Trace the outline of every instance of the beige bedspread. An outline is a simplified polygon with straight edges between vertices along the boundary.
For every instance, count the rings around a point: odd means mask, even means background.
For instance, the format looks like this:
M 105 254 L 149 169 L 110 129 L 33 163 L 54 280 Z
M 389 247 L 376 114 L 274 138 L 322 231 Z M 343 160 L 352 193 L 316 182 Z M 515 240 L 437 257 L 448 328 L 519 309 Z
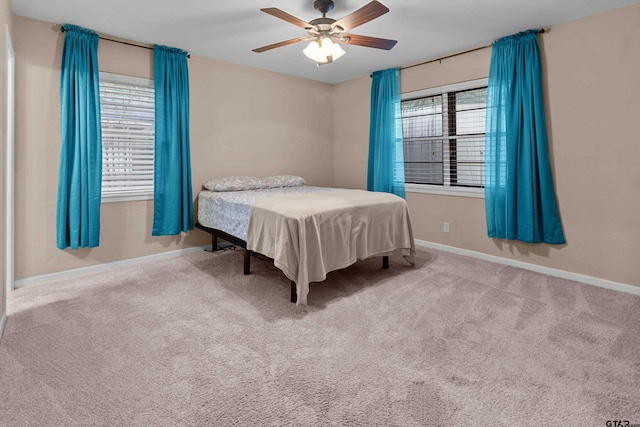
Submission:
M 408 210 L 405 200 L 392 194 L 357 190 L 338 190 L 328 192 L 277 196 L 258 200 L 253 206 L 247 237 L 247 249 L 260 253 L 274 259 L 274 264 L 290 279 L 295 281 L 297 289 L 297 304 L 306 304 L 310 283 L 324 280 L 328 272 L 347 267 L 358 260 L 378 255 L 385 255 L 404 248 L 410 262 L 414 263 L 415 247 Z

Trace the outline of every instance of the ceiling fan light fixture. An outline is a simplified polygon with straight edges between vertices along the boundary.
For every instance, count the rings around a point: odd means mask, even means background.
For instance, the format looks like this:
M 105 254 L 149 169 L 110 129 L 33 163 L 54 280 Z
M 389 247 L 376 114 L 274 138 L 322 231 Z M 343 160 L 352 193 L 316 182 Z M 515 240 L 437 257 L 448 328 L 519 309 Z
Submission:
M 303 51 L 306 56 L 311 59 L 318 63 L 324 63 L 328 62 L 327 56 L 322 51 L 320 46 L 317 41 L 313 40 L 309 44 Z
M 338 43 L 334 42 L 328 37 L 324 37 L 321 41 L 315 40 L 311 41 L 307 47 L 302 51 L 306 56 L 319 64 L 323 64 L 328 62 L 332 62 L 343 56 L 346 52 L 342 49 Z

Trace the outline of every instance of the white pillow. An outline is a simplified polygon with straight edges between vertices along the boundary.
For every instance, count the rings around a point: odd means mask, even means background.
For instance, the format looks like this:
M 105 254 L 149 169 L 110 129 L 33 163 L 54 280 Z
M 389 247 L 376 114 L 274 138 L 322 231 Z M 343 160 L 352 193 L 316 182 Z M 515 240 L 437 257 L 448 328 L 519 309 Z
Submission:
M 228 177 L 225 177 L 212 180 L 203 183 L 204 188 L 210 191 L 222 192 L 227 191 L 237 191 L 257 189 L 265 188 L 263 181 L 261 179 L 251 176 L 232 176 Z
M 292 175 L 281 175 L 268 177 L 262 179 L 265 188 L 270 188 L 287 187 L 300 186 L 305 184 L 305 181 L 303 177 Z

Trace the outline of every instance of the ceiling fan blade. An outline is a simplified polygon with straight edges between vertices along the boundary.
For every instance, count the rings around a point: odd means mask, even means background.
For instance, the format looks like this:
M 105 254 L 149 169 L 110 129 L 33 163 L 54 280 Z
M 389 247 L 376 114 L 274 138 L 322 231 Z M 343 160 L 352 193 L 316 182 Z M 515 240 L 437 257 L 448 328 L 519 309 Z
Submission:
M 348 31 L 374 19 L 390 11 L 388 8 L 377 1 L 371 1 L 371 2 L 359 9 L 337 21 L 331 26 L 334 28 L 339 26 L 345 30 L 343 31 Z
M 313 26 L 306 22 L 277 8 L 267 8 L 259 9 L 262 11 L 273 16 L 281 19 L 304 29 L 313 28 Z
M 307 39 L 307 37 L 300 37 L 292 39 L 291 39 L 258 48 L 252 50 L 253 52 L 260 53 L 276 48 L 303 41 Z
M 398 41 L 394 40 L 366 36 L 351 34 L 343 34 L 343 37 L 348 38 L 348 39 L 345 43 L 353 45 L 389 50 L 393 48 Z

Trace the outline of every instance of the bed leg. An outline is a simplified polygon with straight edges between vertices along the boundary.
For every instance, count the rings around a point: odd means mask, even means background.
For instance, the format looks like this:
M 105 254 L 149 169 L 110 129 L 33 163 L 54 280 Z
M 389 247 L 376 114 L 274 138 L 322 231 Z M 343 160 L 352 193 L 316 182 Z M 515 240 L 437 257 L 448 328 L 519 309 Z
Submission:
M 291 293 L 290 302 L 295 303 L 297 302 L 297 297 L 296 284 L 292 279 L 291 281 Z
M 250 251 L 246 249 L 245 248 L 244 255 L 244 275 L 249 275 L 250 273 Z
M 212 250 L 210 251 L 214 252 L 218 250 L 217 239 L 217 235 L 213 234 L 212 235 Z
M 388 269 L 389 267 L 389 257 L 387 256 L 383 256 L 383 269 Z

